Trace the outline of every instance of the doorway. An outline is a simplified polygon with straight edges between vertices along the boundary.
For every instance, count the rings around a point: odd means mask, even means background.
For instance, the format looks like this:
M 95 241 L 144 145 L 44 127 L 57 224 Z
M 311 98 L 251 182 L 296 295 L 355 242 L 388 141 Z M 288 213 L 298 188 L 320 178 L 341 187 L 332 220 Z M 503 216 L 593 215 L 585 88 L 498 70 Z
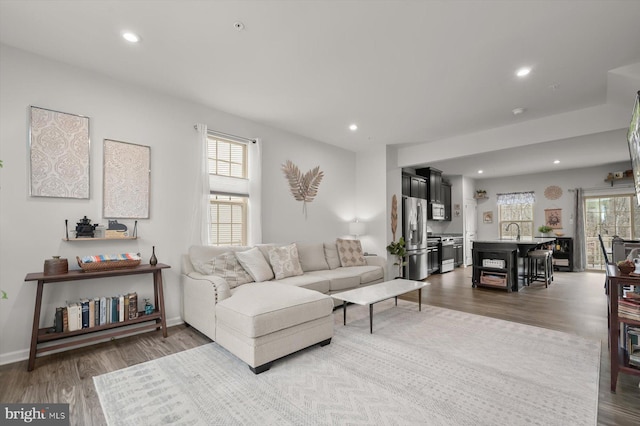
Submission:
M 592 270 L 605 270 L 605 261 L 598 240 L 598 233 L 602 236 L 607 251 L 611 250 L 611 242 L 614 236 L 627 240 L 640 240 L 640 209 L 637 204 L 635 195 L 629 194 L 619 195 L 585 196 L 584 200 L 585 222 L 585 251 L 587 258 L 586 268 Z M 612 261 L 611 254 L 608 259 Z

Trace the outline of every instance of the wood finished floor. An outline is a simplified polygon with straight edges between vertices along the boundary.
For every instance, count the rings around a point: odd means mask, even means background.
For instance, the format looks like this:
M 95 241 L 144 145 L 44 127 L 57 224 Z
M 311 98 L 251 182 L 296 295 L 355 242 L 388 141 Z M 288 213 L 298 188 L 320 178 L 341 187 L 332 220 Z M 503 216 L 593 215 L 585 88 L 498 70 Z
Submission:
M 556 273 L 554 284 L 546 289 L 542 283 L 537 283 L 516 293 L 508 293 L 497 290 L 471 288 L 471 268 L 458 268 L 454 272 L 430 277 L 431 285 L 423 289 L 423 303 L 562 331 L 601 341 L 602 345 L 599 392 L 598 425 L 640 425 L 640 378 L 623 374 L 619 377 L 616 395 L 609 391 L 609 358 L 607 341 L 606 300 L 603 290 L 604 275 L 600 273 Z M 38 358 L 35 371 L 26 372 L 27 360 L 0 367 L 0 401 L 7 403 L 70 403 L 71 425 L 104 425 L 105 421 L 93 383 L 92 377 L 205 344 L 211 341 L 192 328 L 178 326 L 169 328 L 169 338 L 163 339 L 159 331 Z M 366 307 L 349 307 L 349 321 L 369 314 Z M 342 311 L 336 309 L 336 326 L 342 326 Z M 417 296 L 406 296 L 411 301 Z

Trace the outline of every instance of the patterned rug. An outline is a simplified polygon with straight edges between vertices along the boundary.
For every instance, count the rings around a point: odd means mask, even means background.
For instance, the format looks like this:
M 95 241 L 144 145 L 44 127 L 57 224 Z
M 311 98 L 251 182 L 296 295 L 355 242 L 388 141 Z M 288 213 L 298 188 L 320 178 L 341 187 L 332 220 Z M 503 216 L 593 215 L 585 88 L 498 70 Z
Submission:
M 398 307 L 376 305 L 373 336 L 368 331 L 368 317 L 337 326 L 331 344 L 324 347 L 315 346 L 278 361 L 265 373 L 254 375 L 246 365 L 215 343 L 210 344 L 96 377 L 94 381 L 108 425 L 156 425 L 169 424 L 192 425 L 323 425 L 595 425 L 597 420 L 600 343 L 565 333 L 429 306 L 418 312 L 414 303 L 400 301 Z M 343 317 L 340 309 L 334 314 Z

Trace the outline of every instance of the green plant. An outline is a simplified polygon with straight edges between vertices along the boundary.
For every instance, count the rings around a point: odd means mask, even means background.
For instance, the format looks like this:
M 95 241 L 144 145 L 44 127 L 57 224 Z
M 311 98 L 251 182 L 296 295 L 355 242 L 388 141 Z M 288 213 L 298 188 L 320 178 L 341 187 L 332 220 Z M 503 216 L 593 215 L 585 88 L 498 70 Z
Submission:
M 539 232 L 544 234 L 547 233 L 552 232 L 553 228 L 550 228 L 552 227 L 545 225 L 543 225 L 538 228 L 538 230 Z
M 398 276 L 401 277 L 402 275 L 402 266 L 406 265 L 406 261 L 404 259 L 406 256 L 405 240 L 401 236 L 397 242 L 391 242 L 386 248 L 388 252 L 392 255 L 396 256 L 396 262 L 393 264 L 398 266 Z

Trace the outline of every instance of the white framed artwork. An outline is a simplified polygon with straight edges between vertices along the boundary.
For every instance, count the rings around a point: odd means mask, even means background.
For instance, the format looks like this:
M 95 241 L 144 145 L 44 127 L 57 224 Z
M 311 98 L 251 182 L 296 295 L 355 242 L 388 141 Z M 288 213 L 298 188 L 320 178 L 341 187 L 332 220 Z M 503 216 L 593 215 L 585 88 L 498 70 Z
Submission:
M 138 219 L 149 218 L 150 190 L 150 147 L 131 143 L 105 139 L 103 146 L 103 218 L 127 218 Z
M 30 106 L 29 146 L 30 158 L 30 176 L 29 195 L 35 197 L 48 197 L 86 199 L 90 198 L 90 175 L 89 171 L 90 161 L 89 117 L 66 113 L 38 107 Z

